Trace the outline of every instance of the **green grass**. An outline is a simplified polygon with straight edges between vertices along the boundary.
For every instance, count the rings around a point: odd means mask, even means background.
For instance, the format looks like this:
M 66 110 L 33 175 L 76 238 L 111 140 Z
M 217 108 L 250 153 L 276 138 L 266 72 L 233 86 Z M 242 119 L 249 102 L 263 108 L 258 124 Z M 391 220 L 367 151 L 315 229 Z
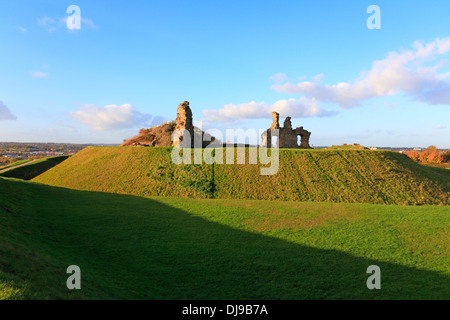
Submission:
M 210 165 L 206 164 L 176 165 L 171 162 L 171 148 L 119 147 L 88 147 L 64 162 L 32 180 L 51 185 L 81 190 L 106 192 L 144 196 L 158 196 L 225 199 L 256 199 L 296 201 L 321 201 L 334 202 L 413 205 L 434 204 L 449 204 L 450 181 L 448 173 L 430 167 L 422 166 L 405 156 L 395 152 L 379 150 L 304 150 L 280 149 L 280 166 L 277 174 L 270 176 L 260 176 L 261 164 L 220 164 Z
M 8 165 L 4 166 L 0 166 L 0 170 L 6 169 L 12 167 L 22 164 L 32 161 L 34 160 L 32 159 L 22 159 L 24 160 L 19 160 Z
M 450 299 L 449 227 L 450 221 L 448 206 L 410 206 L 279 201 L 163 198 L 145 198 L 135 196 L 72 190 L 12 179 L 0 178 L 0 299 L 69 299 L 74 298 L 95 299 Z M 80 266 L 82 274 L 82 290 L 69 291 L 66 287 L 66 268 L 73 264 Z M 366 268 L 374 264 L 381 268 L 381 290 L 368 290 Z
M 439 174 L 448 178 L 450 178 L 450 172 L 449 168 L 438 167 L 428 166 L 426 166 L 433 170 Z
M 70 156 L 58 156 L 56 157 L 44 158 L 22 166 L 8 170 L 4 172 L 0 173 L 0 176 L 7 177 L 29 180 L 37 176 L 66 160 Z

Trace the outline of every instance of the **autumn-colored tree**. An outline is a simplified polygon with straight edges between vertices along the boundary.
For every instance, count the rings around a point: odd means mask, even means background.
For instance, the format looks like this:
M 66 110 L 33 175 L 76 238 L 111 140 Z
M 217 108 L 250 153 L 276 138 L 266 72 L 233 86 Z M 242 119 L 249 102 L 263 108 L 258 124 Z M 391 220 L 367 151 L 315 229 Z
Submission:
M 443 163 L 444 161 L 444 156 L 441 151 L 434 146 L 429 146 L 429 147 L 424 150 L 425 151 L 420 152 L 413 150 L 405 152 L 405 155 L 416 161 L 424 163 Z
M 443 161 L 443 157 L 439 149 L 438 149 L 434 146 L 430 146 L 424 150 L 420 155 L 420 161 L 424 163 L 442 163 Z
M 408 156 L 410 158 L 415 161 L 419 161 L 420 159 L 420 152 L 419 152 L 416 150 L 409 150 L 411 151 L 406 151 L 404 154 Z

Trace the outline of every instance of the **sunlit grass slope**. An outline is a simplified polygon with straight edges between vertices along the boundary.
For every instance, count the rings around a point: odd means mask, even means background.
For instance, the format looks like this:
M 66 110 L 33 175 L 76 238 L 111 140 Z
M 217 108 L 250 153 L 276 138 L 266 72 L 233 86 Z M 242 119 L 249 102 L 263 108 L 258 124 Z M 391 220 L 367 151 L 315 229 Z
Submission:
M 24 165 L 8 170 L 4 172 L 0 173 L 0 176 L 7 177 L 29 180 L 39 175 L 60 163 L 68 158 L 70 156 L 55 156 L 57 157 L 52 157 L 40 159 L 35 161 L 31 160 L 32 161 L 25 161 Z
M 449 225 L 448 206 L 393 206 L 362 204 L 207 199 L 151 198 L 65 189 L 23 181 L 0 178 L 0 299 L 45 299 L 49 298 L 116 299 L 450 299 Z M 81 290 L 70 291 L 66 287 L 68 265 L 78 265 L 81 269 Z M 381 270 L 381 290 L 368 290 L 366 268 L 377 264 Z
M 22 164 L 32 161 L 34 160 L 32 159 L 21 159 L 23 160 L 19 160 L 4 166 L 1 166 L 0 164 L 0 170 L 2 170 L 12 167 Z
M 301 201 L 353 202 L 384 204 L 449 204 L 450 180 L 448 175 L 433 168 L 422 166 L 403 155 L 389 151 L 353 150 L 298 150 L 286 149 L 280 150 L 278 174 L 265 176 L 260 175 L 261 164 L 245 164 L 210 164 L 174 165 L 171 160 L 171 148 L 119 147 L 88 147 L 62 163 L 34 179 L 35 181 L 51 185 L 75 189 L 147 196 L 178 196 L 195 198 L 288 200 Z

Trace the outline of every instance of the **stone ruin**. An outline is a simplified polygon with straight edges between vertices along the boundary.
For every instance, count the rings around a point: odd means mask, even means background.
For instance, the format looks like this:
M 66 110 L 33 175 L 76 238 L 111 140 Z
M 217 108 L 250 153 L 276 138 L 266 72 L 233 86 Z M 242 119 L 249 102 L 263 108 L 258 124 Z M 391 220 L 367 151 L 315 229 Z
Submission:
M 130 139 L 123 142 L 120 146 L 137 146 L 168 147 L 170 146 L 203 148 L 213 143 L 217 145 L 222 144 L 215 138 L 193 125 L 193 117 L 188 101 L 184 101 L 178 106 L 177 111 L 176 123 L 171 122 L 147 129 L 142 129 L 138 135 Z M 282 148 L 303 148 L 310 149 L 309 140 L 311 133 L 302 127 L 292 128 L 291 117 L 287 117 L 284 122 L 283 127 L 279 127 L 279 114 L 276 112 L 272 112 L 273 123 L 271 127 L 262 133 L 262 142 L 260 147 L 272 147 L 272 137 L 277 137 L 277 147 Z M 191 144 L 183 143 L 183 137 L 190 137 Z M 244 144 L 232 144 L 235 146 L 249 146 Z M 299 135 L 301 137 L 299 145 L 297 141 Z M 231 146 L 227 143 L 222 146 Z M 271 129 L 277 129 L 273 133 Z
M 189 101 L 184 101 L 178 106 L 177 111 L 176 123 L 175 130 L 187 130 L 190 136 L 192 145 L 194 141 L 194 130 L 192 112 L 189 106 Z M 175 135 L 172 144 L 174 146 L 178 146 L 183 140 L 183 135 Z
M 180 146 L 180 142 L 183 147 L 198 147 L 193 144 L 197 141 L 201 141 L 201 147 L 203 148 L 215 141 L 215 138 L 199 129 L 193 125 L 193 119 L 192 112 L 189 106 L 189 101 L 185 101 L 179 105 L 177 109 L 177 114 L 175 130 L 176 133 L 174 134 L 173 139 L 172 146 Z M 177 133 L 177 129 L 184 133 L 184 135 L 189 134 L 191 142 L 189 146 L 182 143 L 183 139 L 183 135 Z
M 179 146 L 188 147 L 190 146 L 182 143 L 184 137 L 190 137 L 191 142 L 190 147 L 205 147 L 215 141 L 215 138 L 193 125 L 193 119 L 192 112 L 189 106 L 189 102 L 185 101 L 178 106 L 176 121 L 166 122 L 158 126 L 153 126 L 147 129 L 141 129 L 138 135 L 123 142 L 120 146 L 162 147 Z M 199 145 L 193 145 L 196 141 Z
M 272 137 L 277 136 L 277 147 L 282 148 L 298 148 L 311 149 L 309 144 L 309 140 L 311 132 L 303 129 L 303 127 L 298 127 L 292 130 L 291 117 L 287 117 L 284 122 L 283 127 L 279 127 L 279 113 L 275 112 L 272 112 L 272 116 L 273 120 L 272 126 L 268 129 L 262 134 L 262 142 L 260 147 L 271 147 L 272 141 Z M 300 135 L 300 144 L 298 144 L 297 139 Z M 279 131 L 271 131 L 271 129 L 276 129 Z
M 262 134 L 262 142 L 260 147 L 271 147 L 272 137 L 277 136 L 277 147 L 282 148 L 299 148 L 310 149 L 309 140 L 311 132 L 303 129 L 303 127 L 292 128 L 291 117 L 287 117 L 284 122 L 283 127 L 279 127 L 279 113 L 275 112 L 272 112 L 273 123 L 271 127 Z M 185 130 L 189 133 L 191 140 L 191 147 L 194 147 L 194 138 L 202 139 L 202 147 L 205 147 L 215 140 L 213 136 L 205 137 L 206 133 L 193 126 L 192 112 L 189 106 L 189 102 L 185 101 L 179 105 L 177 111 L 176 125 L 175 129 Z M 179 135 L 175 135 L 172 145 L 177 146 L 182 142 L 183 136 Z M 298 136 L 300 136 L 300 145 L 297 141 Z M 277 129 L 277 132 L 272 132 L 271 129 Z

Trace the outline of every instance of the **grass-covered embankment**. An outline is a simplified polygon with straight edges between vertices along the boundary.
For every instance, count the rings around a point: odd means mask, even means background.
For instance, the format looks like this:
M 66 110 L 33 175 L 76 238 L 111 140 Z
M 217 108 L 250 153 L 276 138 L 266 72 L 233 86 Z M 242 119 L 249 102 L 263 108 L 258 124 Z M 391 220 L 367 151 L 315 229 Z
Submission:
M 207 164 L 175 165 L 171 160 L 171 148 L 119 147 L 88 147 L 62 163 L 34 179 L 35 181 L 51 185 L 83 190 L 97 191 L 145 196 L 175 196 L 200 198 L 285 200 L 306 201 L 351 202 L 385 204 L 449 204 L 450 181 L 449 176 L 429 167 L 421 166 L 405 156 L 391 151 L 349 150 L 304 150 L 282 149 L 279 153 L 279 169 L 276 175 L 260 175 L 261 164 Z
M 449 238 L 450 217 L 446 206 L 392 206 L 361 204 L 205 199 L 151 198 L 65 189 L 23 181 L 0 178 L 0 298 L 13 299 L 81 298 L 86 299 L 450 299 Z M 81 290 L 66 289 L 66 267 L 77 264 L 81 269 Z M 381 270 L 381 290 L 368 290 L 366 268 L 377 264 Z
M 55 157 L 45 158 L 37 160 L 25 161 L 24 164 L 20 164 L 16 168 L 15 166 L 8 170 L 0 173 L 0 176 L 7 177 L 16 178 L 25 180 L 29 180 L 41 174 L 55 166 L 59 164 L 70 156 L 57 156 Z
M 4 166 L 0 166 L 0 171 L 2 171 L 9 168 L 17 166 L 22 165 L 28 162 L 33 161 L 33 159 L 21 159 L 23 160 L 19 160 Z

